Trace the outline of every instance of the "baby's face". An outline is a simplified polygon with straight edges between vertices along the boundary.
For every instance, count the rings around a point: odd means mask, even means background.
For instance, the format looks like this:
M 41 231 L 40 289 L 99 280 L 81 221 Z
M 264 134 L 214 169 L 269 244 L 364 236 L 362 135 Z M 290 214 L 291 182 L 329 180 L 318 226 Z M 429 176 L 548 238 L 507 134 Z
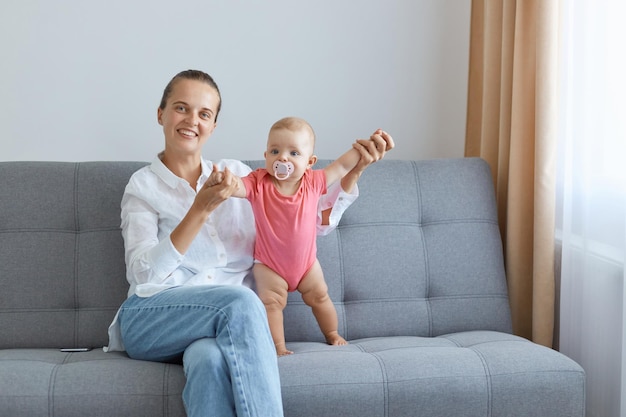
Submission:
M 309 131 L 302 129 L 295 131 L 282 128 L 273 130 L 269 134 L 265 155 L 267 171 L 274 176 L 274 165 L 276 161 L 293 163 L 294 170 L 286 180 L 297 181 L 301 179 L 307 169 L 311 167 L 315 161 L 313 157 L 313 138 Z

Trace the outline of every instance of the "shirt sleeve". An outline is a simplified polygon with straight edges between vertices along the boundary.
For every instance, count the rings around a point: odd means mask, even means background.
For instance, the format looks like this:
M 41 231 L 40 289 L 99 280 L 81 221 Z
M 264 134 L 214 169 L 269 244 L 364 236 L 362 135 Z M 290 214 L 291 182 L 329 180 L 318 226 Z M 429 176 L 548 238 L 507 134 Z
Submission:
M 121 207 L 122 233 L 125 249 L 125 259 L 127 267 L 127 279 L 131 286 L 148 283 L 162 283 L 181 263 L 184 257 L 176 250 L 169 237 L 160 241 L 158 237 L 158 214 L 138 195 L 132 192 L 132 185 L 128 186 L 122 199 Z
M 348 193 L 343 190 L 339 181 L 335 181 L 328 189 L 326 194 L 322 195 L 318 204 L 318 211 L 316 228 L 318 236 L 325 236 L 335 230 L 342 216 L 347 208 L 357 199 L 359 194 L 358 185 L 355 185 L 351 193 Z M 322 225 L 322 211 L 330 208 L 332 208 L 329 219 L 329 225 Z

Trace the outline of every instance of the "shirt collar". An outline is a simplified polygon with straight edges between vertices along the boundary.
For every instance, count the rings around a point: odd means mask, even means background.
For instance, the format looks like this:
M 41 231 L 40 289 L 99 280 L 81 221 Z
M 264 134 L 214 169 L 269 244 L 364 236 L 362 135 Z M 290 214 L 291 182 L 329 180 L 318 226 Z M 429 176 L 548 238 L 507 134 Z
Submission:
M 211 162 L 209 167 L 209 162 L 207 161 L 203 158 L 201 158 L 201 170 L 202 168 L 201 174 L 198 181 L 198 184 L 203 185 L 206 181 L 210 175 L 212 171 L 212 164 Z
M 170 171 L 164 164 L 161 159 L 159 154 L 154 159 L 151 165 L 151 170 L 172 189 L 176 188 L 178 184 L 185 181 Z M 198 184 L 201 185 L 205 183 L 212 171 L 212 163 L 210 163 L 201 158 L 201 174 L 198 180 Z

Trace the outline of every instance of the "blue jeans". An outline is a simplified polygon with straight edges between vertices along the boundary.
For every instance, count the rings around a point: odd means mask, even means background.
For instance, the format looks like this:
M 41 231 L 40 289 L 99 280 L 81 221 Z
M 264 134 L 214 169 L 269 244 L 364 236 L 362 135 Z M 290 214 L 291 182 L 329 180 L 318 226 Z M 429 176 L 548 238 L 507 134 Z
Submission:
M 135 359 L 164 362 L 174 360 L 182 356 L 184 369 L 187 380 L 183 393 L 183 399 L 189 417 L 225 416 L 283 417 L 280 381 L 275 348 L 269 330 L 265 309 L 255 293 L 248 288 L 237 286 L 190 286 L 172 288 L 146 298 L 131 296 L 122 305 L 119 316 L 122 338 L 129 356 Z

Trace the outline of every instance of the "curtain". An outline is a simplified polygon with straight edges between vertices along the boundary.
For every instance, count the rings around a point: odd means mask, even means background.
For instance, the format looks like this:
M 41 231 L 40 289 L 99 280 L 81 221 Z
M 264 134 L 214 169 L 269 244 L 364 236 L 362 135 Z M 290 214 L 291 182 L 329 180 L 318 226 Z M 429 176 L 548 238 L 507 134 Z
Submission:
M 560 280 L 560 320 L 559 350 L 577 361 L 585 369 L 587 378 L 587 416 L 626 416 L 626 321 L 624 260 L 626 249 L 626 117 L 624 102 L 626 95 L 626 61 L 623 44 L 626 39 L 626 3 L 622 0 L 570 0 L 564 3 L 562 26 L 560 108 L 557 195 L 556 240 L 561 249 Z
M 500 229 L 502 234 L 514 332 L 543 345 L 553 346 L 555 296 L 554 261 L 555 169 L 557 128 L 559 9 L 559 0 L 473 0 L 471 14 L 470 61 L 465 155 L 481 157 L 489 163 L 494 178 Z

